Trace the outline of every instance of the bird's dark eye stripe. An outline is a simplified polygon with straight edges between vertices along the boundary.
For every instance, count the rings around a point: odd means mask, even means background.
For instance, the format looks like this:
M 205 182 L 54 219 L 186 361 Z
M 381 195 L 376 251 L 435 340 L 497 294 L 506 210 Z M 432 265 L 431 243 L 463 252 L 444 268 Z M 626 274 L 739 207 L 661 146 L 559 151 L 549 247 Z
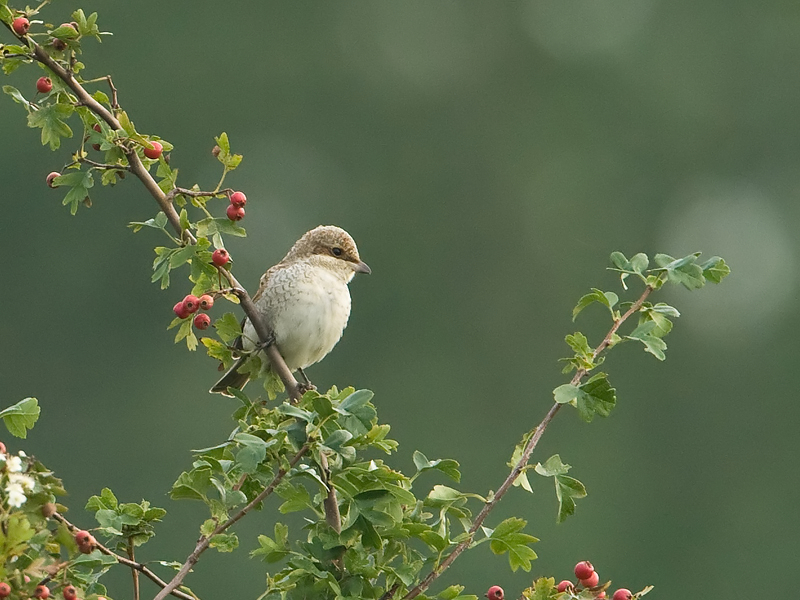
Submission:
M 337 247 L 333 247 L 331 251 L 334 256 L 341 256 L 343 251 L 342 250 L 341 248 Z

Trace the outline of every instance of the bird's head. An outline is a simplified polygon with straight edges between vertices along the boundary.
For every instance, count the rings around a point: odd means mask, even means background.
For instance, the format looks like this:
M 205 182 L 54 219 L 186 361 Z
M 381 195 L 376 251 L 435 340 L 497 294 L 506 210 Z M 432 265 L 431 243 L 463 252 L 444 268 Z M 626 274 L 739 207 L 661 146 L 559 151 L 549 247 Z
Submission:
M 337 226 L 319 226 L 304 234 L 294 245 L 282 262 L 292 262 L 297 260 L 310 259 L 331 269 L 344 274 L 348 281 L 356 273 L 371 273 L 369 266 L 361 260 L 354 240 L 347 232 Z

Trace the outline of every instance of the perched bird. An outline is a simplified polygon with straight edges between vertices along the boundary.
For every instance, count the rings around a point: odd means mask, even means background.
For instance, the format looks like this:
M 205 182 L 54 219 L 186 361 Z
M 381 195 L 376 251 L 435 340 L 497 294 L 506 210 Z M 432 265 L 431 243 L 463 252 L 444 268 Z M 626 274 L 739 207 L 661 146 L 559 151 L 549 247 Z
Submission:
M 351 301 L 348 285 L 356 273 L 371 273 L 370 269 L 360 258 L 355 242 L 347 232 L 336 226 L 319 226 L 305 233 L 293 246 L 286 256 L 261 277 L 259 289 L 252 298 L 256 308 L 274 335 L 275 343 L 291 372 L 298 370 L 306 378 L 302 370 L 318 362 L 330 352 L 339 340 L 348 321 L 351 308 Z M 242 389 L 251 376 L 237 370 L 248 357 L 244 354 L 212 388 L 210 392 L 228 395 L 227 387 Z M 242 329 L 244 334 L 234 342 L 234 347 L 250 352 L 255 348 L 259 340 L 252 323 L 245 318 Z M 261 351 L 262 369 L 269 370 L 270 363 Z

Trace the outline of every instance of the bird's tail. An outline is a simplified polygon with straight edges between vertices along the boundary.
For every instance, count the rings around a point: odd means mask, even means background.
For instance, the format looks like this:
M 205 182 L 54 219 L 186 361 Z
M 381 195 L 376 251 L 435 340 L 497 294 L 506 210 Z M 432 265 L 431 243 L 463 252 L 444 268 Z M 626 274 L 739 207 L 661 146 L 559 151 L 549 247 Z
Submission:
M 210 393 L 218 393 L 229 397 L 233 397 L 228 391 L 229 387 L 241 390 L 250 379 L 249 373 L 241 373 L 237 370 L 243 363 L 246 357 L 242 357 L 234 363 L 234 364 L 216 384 L 210 389 Z

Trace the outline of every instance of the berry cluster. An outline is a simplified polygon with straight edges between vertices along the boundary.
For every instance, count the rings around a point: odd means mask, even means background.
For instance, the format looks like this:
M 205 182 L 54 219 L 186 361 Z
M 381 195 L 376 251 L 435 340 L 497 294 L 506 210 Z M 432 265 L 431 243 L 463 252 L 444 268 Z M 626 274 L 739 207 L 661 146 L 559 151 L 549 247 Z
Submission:
M 579 562 L 575 565 L 574 572 L 578 582 L 574 583 L 569 580 L 564 580 L 559 583 L 556 590 L 561 593 L 568 591 L 575 592 L 581 589 L 590 589 L 597 588 L 600 583 L 599 575 L 593 566 L 591 562 L 585 560 Z M 633 596 L 630 590 L 622 588 L 615 591 L 611 600 L 631 600 Z M 606 599 L 606 595 L 605 588 L 597 591 L 595 598 L 600 599 Z
M 176 315 L 181 319 L 185 319 L 199 310 L 207 311 L 213 308 L 214 300 L 211 295 L 205 294 L 199 297 L 189 294 L 182 301 L 176 304 L 173 308 Z M 203 312 L 195 316 L 193 322 L 194 326 L 200 330 L 204 330 L 208 328 L 211 322 L 210 317 Z
M 232 221 L 238 221 L 245 217 L 245 212 L 244 207 L 247 201 L 246 195 L 240 191 L 235 191 L 230 196 L 230 204 L 227 209 L 226 212 L 227 217 Z

